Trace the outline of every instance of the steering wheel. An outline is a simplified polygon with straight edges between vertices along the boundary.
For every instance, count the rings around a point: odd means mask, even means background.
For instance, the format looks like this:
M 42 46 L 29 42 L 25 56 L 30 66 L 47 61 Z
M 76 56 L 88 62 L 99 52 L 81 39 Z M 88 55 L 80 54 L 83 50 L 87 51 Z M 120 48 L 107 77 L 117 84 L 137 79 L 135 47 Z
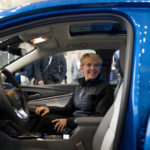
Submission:
M 27 105 L 25 101 L 25 98 L 19 86 L 19 85 L 14 77 L 9 71 L 5 69 L 1 69 L 0 72 L 0 112 L 2 112 L 4 114 L 17 124 L 19 125 L 23 125 L 28 122 L 29 116 L 29 111 Z M 1 80 L 2 75 L 3 73 L 6 77 L 6 78 L 12 83 L 8 85 L 13 85 L 8 90 L 2 82 L 2 78 Z

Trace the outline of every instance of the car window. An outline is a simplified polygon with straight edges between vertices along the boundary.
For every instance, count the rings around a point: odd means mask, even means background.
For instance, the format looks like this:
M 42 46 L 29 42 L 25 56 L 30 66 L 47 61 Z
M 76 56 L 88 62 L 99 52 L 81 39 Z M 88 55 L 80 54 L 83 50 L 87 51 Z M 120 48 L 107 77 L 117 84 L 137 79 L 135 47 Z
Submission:
M 47 56 L 33 63 L 26 66 L 17 72 L 15 74 L 16 78 L 20 84 L 25 85 L 40 85 L 59 84 L 78 84 L 78 79 L 84 77 L 83 73 L 80 70 L 80 59 L 84 53 L 96 53 L 95 50 L 91 50 L 87 49 L 88 50 L 81 50 L 71 51 L 62 53 L 54 54 L 56 55 Z

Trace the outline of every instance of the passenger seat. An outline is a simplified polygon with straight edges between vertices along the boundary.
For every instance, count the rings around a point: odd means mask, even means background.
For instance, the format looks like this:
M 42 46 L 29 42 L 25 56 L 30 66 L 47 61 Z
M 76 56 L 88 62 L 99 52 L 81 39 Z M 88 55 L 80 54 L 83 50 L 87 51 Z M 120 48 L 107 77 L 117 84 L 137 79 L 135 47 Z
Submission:
M 93 141 L 93 150 L 112 150 L 113 143 L 116 131 L 119 115 L 120 106 L 122 94 L 123 84 L 123 82 L 119 83 L 121 84 L 119 89 L 117 95 L 113 104 L 108 111 L 104 117 L 96 131 Z

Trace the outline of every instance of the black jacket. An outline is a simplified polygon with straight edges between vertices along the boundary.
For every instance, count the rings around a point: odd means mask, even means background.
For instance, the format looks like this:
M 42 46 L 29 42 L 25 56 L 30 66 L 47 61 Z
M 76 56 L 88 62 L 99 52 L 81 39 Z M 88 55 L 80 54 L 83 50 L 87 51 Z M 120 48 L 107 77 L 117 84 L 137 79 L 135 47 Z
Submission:
M 67 69 L 65 68 L 67 68 L 66 64 L 66 60 L 63 54 L 56 54 L 58 55 L 53 55 L 52 58 L 50 65 L 48 65 L 49 61 L 49 57 L 44 58 L 34 63 L 34 71 L 35 77 L 37 80 L 38 81 L 43 80 L 45 84 L 48 81 L 46 80 L 51 80 L 58 83 L 59 82 L 61 82 L 66 76 Z
M 110 86 L 106 84 L 101 80 L 100 80 L 98 76 L 95 80 L 90 80 L 86 82 L 84 78 L 80 79 L 79 81 L 79 85 L 76 89 L 68 103 L 67 103 L 65 107 L 57 107 L 51 106 L 49 107 L 50 111 L 50 113 L 54 113 L 64 115 L 68 117 L 68 123 L 74 120 L 75 118 L 75 117 L 94 116 L 104 116 L 107 111 L 112 104 L 113 102 L 114 97 L 113 95 L 113 91 Z

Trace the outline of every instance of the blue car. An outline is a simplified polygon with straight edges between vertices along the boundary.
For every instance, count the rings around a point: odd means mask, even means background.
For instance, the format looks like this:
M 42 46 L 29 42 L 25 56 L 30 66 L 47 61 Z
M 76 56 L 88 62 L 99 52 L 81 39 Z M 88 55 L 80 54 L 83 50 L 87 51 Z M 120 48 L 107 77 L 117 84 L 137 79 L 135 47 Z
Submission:
M 7 150 L 78 150 L 150 150 L 150 49 L 150 1 L 146 0 L 86 0 L 54 0 L 43 1 L 17 7 L 0 13 L 0 80 L 0 150 Z M 114 102 L 105 115 L 100 117 L 80 117 L 75 119 L 77 127 L 67 135 L 67 140 L 65 135 L 49 135 L 42 133 L 36 133 L 26 129 L 30 128 L 30 120 L 32 116 L 29 110 L 33 110 L 38 106 L 64 106 L 70 98 L 78 83 L 73 83 L 71 72 L 72 61 L 77 58 L 78 51 L 82 54 L 89 52 L 96 53 L 102 58 L 103 62 L 101 66 L 101 78 L 114 89 Z M 47 56 L 55 57 L 62 54 L 64 61 L 60 62 L 59 70 L 54 72 L 58 74 L 54 82 L 47 84 L 41 84 L 36 74 L 38 66 L 33 67 L 33 64 Z M 57 77 L 62 74 L 62 77 Z

